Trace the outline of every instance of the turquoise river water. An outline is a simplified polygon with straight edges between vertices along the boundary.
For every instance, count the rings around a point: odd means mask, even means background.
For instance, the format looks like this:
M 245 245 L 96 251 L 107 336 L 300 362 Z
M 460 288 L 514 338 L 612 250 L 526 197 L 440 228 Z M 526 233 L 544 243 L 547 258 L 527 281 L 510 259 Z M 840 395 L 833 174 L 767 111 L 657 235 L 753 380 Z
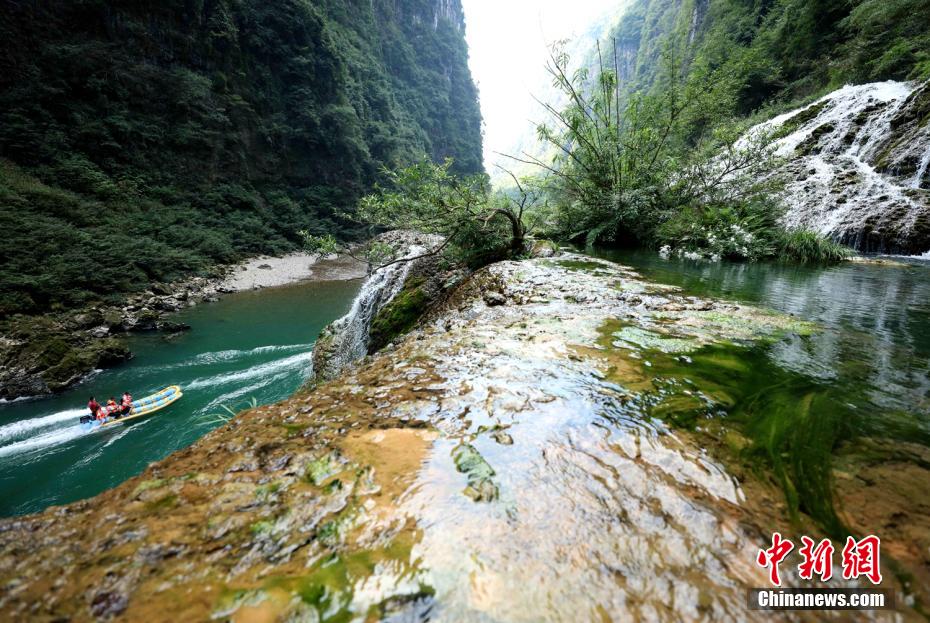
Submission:
M 132 337 L 129 344 L 136 357 L 127 364 L 101 373 L 58 396 L 0 404 L 0 517 L 21 514 L 95 495 L 141 472 L 150 463 L 189 445 L 217 425 L 216 414 L 225 414 L 224 406 L 239 410 L 254 401 L 261 405 L 287 397 L 299 387 L 311 370 L 311 346 L 324 326 L 347 311 L 360 285 L 360 280 L 313 282 L 230 295 L 216 303 L 200 305 L 179 313 L 174 319 L 191 324 L 192 331 L 169 338 L 155 334 Z M 125 425 L 87 433 L 78 424 L 90 394 L 102 402 L 127 390 L 139 398 L 172 384 L 182 385 L 184 397 L 156 415 Z
M 781 371 L 804 377 L 844 397 L 852 407 L 869 411 L 873 420 L 880 420 L 885 413 L 907 413 L 915 430 L 923 431 L 922 439 L 930 440 L 930 258 L 886 258 L 884 263 L 847 262 L 830 268 L 766 263 L 750 264 L 661 258 L 652 251 L 596 251 L 592 254 L 634 267 L 648 280 L 681 287 L 686 294 L 747 303 L 792 315 L 817 324 L 821 330 L 811 337 L 786 340 L 767 350 L 767 359 Z

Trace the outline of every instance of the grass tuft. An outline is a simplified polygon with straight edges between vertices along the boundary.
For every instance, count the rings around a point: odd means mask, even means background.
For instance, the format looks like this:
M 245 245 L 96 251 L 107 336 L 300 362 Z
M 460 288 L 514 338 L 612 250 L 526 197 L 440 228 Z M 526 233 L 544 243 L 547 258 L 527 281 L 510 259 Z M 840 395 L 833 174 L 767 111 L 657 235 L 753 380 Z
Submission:
M 795 229 L 786 231 L 780 235 L 777 241 L 778 255 L 781 260 L 812 264 L 829 264 L 836 263 L 846 260 L 854 254 L 853 250 L 826 237 L 808 230 Z

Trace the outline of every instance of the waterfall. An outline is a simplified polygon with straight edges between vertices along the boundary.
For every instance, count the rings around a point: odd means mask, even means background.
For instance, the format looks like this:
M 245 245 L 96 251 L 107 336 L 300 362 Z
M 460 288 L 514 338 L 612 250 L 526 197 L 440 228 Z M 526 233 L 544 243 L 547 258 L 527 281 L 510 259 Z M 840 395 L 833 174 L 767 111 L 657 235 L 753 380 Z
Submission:
M 930 124 L 924 123 L 930 113 L 930 83 L 886 82 L 842 87 L 803 108 L 783 114 L 749 131 L 774 131 L 780 138 L 775 142 L 776 154 L 786 160 L 780 167 L 788 180 L 784 195 L 787 211 L 783 219 L 786 227 L 811 229 L 863 251 L 921 253 L 930 248 L 930 195 L 926 175 L 930 162 Z
M 322 363 L 325 369 L 316 370 L 317 374 L 330 379 L 351 364 L 365 356 L 368 350 L 370 328 L 373 320 L 379 311 L 383 308 L 400 292 L 415 261 L 400 261 L 375 270 L 363 284 L 348 313 L 334 322 L 327 330 L 332 337 L 324 360 L 317 362 L 315 356 L 315 365 Z M 427 252 L 427 248 L 413 243 L 407 249 L 404 259 L 414 258 Z
M 921 161 L 916 174 L 912 182 L 912 188 L 921 188 L 921 186 L 930 166 L 930 148 L 928 148 L 925 153 Z

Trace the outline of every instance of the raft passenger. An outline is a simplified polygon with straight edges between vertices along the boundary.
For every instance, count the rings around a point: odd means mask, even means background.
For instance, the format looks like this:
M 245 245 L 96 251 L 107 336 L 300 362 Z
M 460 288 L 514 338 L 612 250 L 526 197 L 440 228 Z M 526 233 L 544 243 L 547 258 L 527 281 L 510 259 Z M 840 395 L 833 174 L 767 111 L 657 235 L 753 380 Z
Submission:
M 121 417 L 129 415 L 132 408 L 132 397 L 128 392 L 124 392 L 121 401 L 119 414 Z
M 89 409 L 91 414 L 88 419 L 86 415 L 80 419 L 83 424 L 86 421 L 92 421 L 98 417 L 98 413 L 101 409 L 101 405 L 97 402 L 94 396 L 91 396 L 87 405 L 88 409 Z

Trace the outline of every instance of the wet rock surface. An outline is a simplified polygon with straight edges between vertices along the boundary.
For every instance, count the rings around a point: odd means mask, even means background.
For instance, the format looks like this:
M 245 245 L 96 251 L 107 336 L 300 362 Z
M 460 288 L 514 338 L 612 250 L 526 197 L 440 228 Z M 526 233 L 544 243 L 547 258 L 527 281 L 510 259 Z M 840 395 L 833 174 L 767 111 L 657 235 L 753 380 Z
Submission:
M 699 431 L 677 429 L 644 407 L 657 396 L 647 364 L 667 358 L 689 358 L 711 343 L 742 345 L 817 332 L 812 324 L 750 307 L 683 296 L 673 288 L 647 283 L 623 266 L 569 255 L 563 258 L 497 263 L 478 272 L 453 291 L 407 335 L 338 378 L 283 402 L 247 411 L 189 448 L 149 467 L 144 474 L 92 499 L 0 523 L 0 618 L 11 620 L 485 620 L 506 621 L 595 620 L 613 616 L 633 620 L 771 620 L 768 613 L 747 610 L 746 588 L 766 585 L 766 570 L 754 566 L 755 555 L 774 530 L 818 532 L 789 518 L 779 487 L 726 459 Z M 910 600 L 920 598 L 927 579 L 916 558 L 929 544 L 920 525 L 899 518 L 901 528 L 886 541 L 897 562 L 913 573 Z M 671 400 L 724 405 L 726 397 L 693 390 L 665 395 Z M 868 492 L 853 478 L 841 493 L 849 501 Z M 865 475 L 875 466 L 858 460 L 845 469 Z M 488 306 L 483 294 L 499 291 L 507 304 Z M 911 489 L 927 482 L 926 472 L 908 474 Z M 916 618 L 914 610 L 903 609 L 902 619 Z M 790 585 L 796 576 L 783 566 Z

